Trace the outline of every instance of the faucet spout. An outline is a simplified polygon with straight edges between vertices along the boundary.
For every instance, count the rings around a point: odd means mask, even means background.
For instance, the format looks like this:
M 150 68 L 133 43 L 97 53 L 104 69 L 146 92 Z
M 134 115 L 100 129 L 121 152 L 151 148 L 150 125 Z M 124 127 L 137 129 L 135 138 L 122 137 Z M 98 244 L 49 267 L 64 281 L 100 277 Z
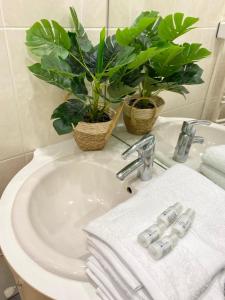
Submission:
M 133 161 L 122 169 L 116 174 L 117 178 L 121 180 L 122 181 L 129 175 L 139 168 L 139 167 L 143 166 L 144 163 L 142 159 L 141 158 L 137 158 L 137 159 Z
M 125 159 L 131 154 L 136 151 L 138 152 L 138 158 L 126 166 L 116 174 L 117 178 L 121 180 L 124 180 L 128 175 L 132 173 L 136 170 L 138 171 L 137 173 L 139 178 L 144 181 L 149 180 L 152 176 L 153 163 L 154 159 L 155 141 L 155 137 L 150 134 L 146 134 L 148 135 L 143 136 L 140 140 L 126 150 L 121 156 Z

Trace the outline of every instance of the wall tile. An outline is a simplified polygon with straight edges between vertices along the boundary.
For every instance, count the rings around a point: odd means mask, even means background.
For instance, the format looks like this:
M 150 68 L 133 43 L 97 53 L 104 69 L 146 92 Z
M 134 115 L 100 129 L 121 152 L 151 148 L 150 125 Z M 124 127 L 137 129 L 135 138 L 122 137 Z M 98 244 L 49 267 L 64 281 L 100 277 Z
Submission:
M 83 5 L 82 22 L 85 27 L 92 27 L 96 28 L 97 27 L 103 27 L 107 25 L 107 0 L 83 0 Z
M 8 27 L 28 27 L 38 20 L 45 18 L 48 19 L 53 19 L 59 22 L 63 26 L 71 26 L 71 21 L 69 11 L 69 6 L 74 6 L 80 19 L 85 27 L 99 27 L 106 26 L 106 22 L 107 0 L 66 0 L 62 1 L 58 0 L 36 0 L 32 1 L 28 0 L 2 0 L 3 14 L 4 14 L 5 24 Z
M 109 10 L 110 14 L 109 17 L 109 21 L 110 27 L 120 27 L 127 26 L 133 22 L 134 18 L 144 10 L 156 10 L 160 12 L 160 14 L 164 16 L 171 13 L 179 11 L 185 13 L 185 15 L 200 17 L 200 22 L 199 20 L 198 26 L 203 27 L 209 27 L 213 26 L 216 27 L 218 23 L 221 19 L 223 15 L 225 7 L 225 4 L 223 0 L 219 0 L 215 1 L 211 0 L 204 0 L 199 1 L 191 0 L 187 1 L 183 0 L 167 0 L 165 3 L 165 0 L 141 0 L 137 1 L 129 0 L 109 0 L 110 2 Z
M 0 45 L 1 43 L 0 52 L 0 106 L 0 161 L 23 152 L 22 138 L 20 129 L 18 116 L 16 103 L 13 88 L 10 71 L 6 45 L 5 43 L 4 32 L 0 30 Z
M 66 0 L 62 1 L 58 0 L 36 0 L 32 1 L 28 0 L 2 0 L 2 5 L 5 22 L 6 27 L 28 27 L 38 20 L 46 18 L 47 19 L 53 19 L 57 21 L 61 24 L 68 27 L 70 23 L 69 18 L 69 6 L 74 6 L 77 11 L 78 15 L 80 16 L 82 12 L 82 0 Z
M 0 198 L 1 196 L 1 195 L 7 185 L 16 173 L 26 165 L 25 156 L 23 155 L 21 156 L 16 157 L 6 160 L 0 162 Z
M 56 133 L 52 126 L 52 122 L 50 119 L 52 111 L 64 100 L 65 92 L 38 79 L 29 72 L 26 66 L 32 64 L 31 60 L 27 54 L 27 50 L 24 44 L 25 38 L 25 34 L 24 30 L 7 30 L 7 37 L 9 42 L 10 52 L 17 96 L 18 112 L 20 116 L 24 145 L 24 151 L 28 152 L 38 147 L 58 142 L 68 137 L 68 135 L 59 137 Z M 14 45 L 18 45 L 15 48 Z
M 204 101 L 199 101 L 201 102 L 189 104 L 181 106 L 178 108 L 170 110 L 164 110 L 160 115 L 167 117 L 180 117 L 189 118 L 200 119 L 201 117 L 202 110 L 204 105 Z
M 93 45 L 95 45 L 99 43 L 99 39 L 101 28 L 97 29 L 99 28 L 90 28 L 86 29 L 87 34 L 90 40 L 92 41 Z
M 2 15 L 3 15 L 1 2 L 0 0 L 0 28 L 3 27 L 3 22 Z

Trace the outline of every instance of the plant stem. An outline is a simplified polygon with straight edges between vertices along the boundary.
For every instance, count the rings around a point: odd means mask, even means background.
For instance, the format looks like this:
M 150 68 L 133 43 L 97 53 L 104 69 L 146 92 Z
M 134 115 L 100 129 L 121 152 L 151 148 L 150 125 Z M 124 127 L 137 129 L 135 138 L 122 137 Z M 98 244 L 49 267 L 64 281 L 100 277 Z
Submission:
M 87 64 L 83 63 L 75 56 L 70 52 L 70 55 L 84 68 L 85 68 L 85 69 L 89 74 L 92 78 L 93 80 L 97 80 L 96 79 L 95 77 L 86 65 Z

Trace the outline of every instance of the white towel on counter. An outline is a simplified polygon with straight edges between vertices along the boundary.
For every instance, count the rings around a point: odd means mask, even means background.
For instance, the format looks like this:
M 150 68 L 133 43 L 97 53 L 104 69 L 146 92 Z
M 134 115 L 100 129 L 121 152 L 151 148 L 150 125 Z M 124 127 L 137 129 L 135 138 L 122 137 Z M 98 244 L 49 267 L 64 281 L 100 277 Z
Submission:
M 209 285 L 207 289 L 205 291 L 199 298 L 198 300 L 224 300 L 225 298 L 225 271 L 224 269 L 221 273 L 216 276 L 215 277 Z
M 203 155 L 202 158 L 203 163 L 212 167 L 215 169 L 217 169 L 221 172 L 225 174 L 225 145 L 217 145 L 219 146 L 214 146 L 207 148 L 207 149 Z M 225 141 L 225 136 L 224 138 L 224 143 Z
M 95 249 L 107 262 L 114 270 L 114 276 L 118 273 L 118 278 L 123 280 L 122 286 L 126 285 L 130 293 L 134 294 L 136 298 L 122 298 L 126 299 L 143 299 L 137 292 L 141 291 L 148 299 L 161 300 L 187 300 L 198 299 L 208 287 L 213 279 L 225 267 L 225 191 L 200 174 L 184 166 L 176 165 L 157 178 L 150 181 L 148 186 L 140 191 L 129 200 L 119 205 L 103 216 L 90 223 L 85 229 L 89 235 L 89 248 Z M 185 207 L 189 207 L 195 210 L 196 214 L 194 222 L 189 232 L 183 239 L 179 240 L 178 244 L 172 252 L 158 261 L 153 260 L 147 250 L 138 244 L 137 239 L 138 234 L 154 223 L 157 216 L 166 208 L 176 202 L 180 202 Z M 109 275 L 111 281 L 120 293 L 121 286 L 116 285 L 111 273 L 109 271 L 104 273 Z M 95 257 L 101 266 L 105 265 L 100 257 Z
M 200 166 L 200 172 L 207 177 L 212 181 L 222 188 L 225 189 L 225 173 L 220 172 L 219 170 L 212 167 L 204 163 L 203 162 Z

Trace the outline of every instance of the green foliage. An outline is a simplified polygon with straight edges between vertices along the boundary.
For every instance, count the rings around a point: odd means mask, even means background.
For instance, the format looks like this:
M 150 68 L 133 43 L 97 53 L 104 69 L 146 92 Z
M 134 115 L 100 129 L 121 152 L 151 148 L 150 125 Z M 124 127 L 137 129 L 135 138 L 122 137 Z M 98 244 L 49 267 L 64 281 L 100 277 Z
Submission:
M 76 37 L 78 44 L 81 50 L 85 52 L 89 52 L 93 47 L 92 44 L 88 38 L 88 37 L 82 25 L 81 23 L 80 25 L 75 9 L 72 7 L 70 7 L 70 11 L 74 26 Z
M 145 14 L 136 19 L 135 23 L 130 28 L 126 27 L 126 28 L 122 30 L 120 29 L 117 30 L 116 35 L 117 42 L 121 45 L 126 46 L 128 45 L 138 36 L 148 27 L 155 22 L 156 18 L 154 17 L 150 17 Z
M 52 119 L 56 119 L 53 121 L 53 125 L 55 129 L 59 135 L 65 134 L 71 132 L 73 128 L 71 124 L 77 125 L 79 121 L 82 121 L 86 113 L 87 109 L 87 107 L 84 102 L 79 99 L 71 99 L 63 103 L 55 109 L 51 117 Z
M 28 67 L 35 76 L 72 94 L 76 97 L 65 102 L 55 109 L 52 115 L 53 125 L 59 135 L 71 132 L 72 126 L 83 120 L 91 122 L 104 121 L 106 109 L 113 103 L 122 102 L 124 96 L 138 92 L 144 96 L 155 95 L 164 90 L 178 93 L 184 96 L 189 92 L 184 85 L 198 84 L 202 83 L 202 69 L 195 63 L 199 60 L 208 56 L 210 52 L 198 43 L 184 44 L 175 43 L 176 38 L 191 30 L 198 19 L 191 17 L 186 17 L 181 13 L 176 13 L 162 18 L 157 11 L 144 11 L 139 15 L 131 26 L 124 29 L 118 29 L 115 35 L 107 36 L 105 28 L 101 30 L 98 44 L 93 46 L 77 16 L 75 9 L 70 6 L 70 11 L 73 24 L 73 31 L 67 31 L 55 21 L 41 20 L 37 22 L 27 31 L 26 44 L 31 52 L 38 57 L 38 62 Z
M 189 31 L 194 28 L 190 26 L 196 23 L 200 19 L 192 17 L 188 17 L 184 18 L 184 14 L 182 13 L 176 13 L 173 15 L 169 15 L 164 18 L 161 22 L 158 29 L 158 33 L 159 37 L 163 40 L 170 41 L 172 41 L 178 37 Z
M 42 68 L 41 64 L 40 63 L 36 63 L 28 67 L 28 68 L 34 75 L 40 79 L 45 81 L 60 88 L 68 91 L 71 92 L 71 80 L 68 78 L 61 75 L 57 73 L 48 71 Z
M 42 56 L 51 54 L 51 53 L 64 59 L 68 56 L 70 47 L 71 47 L 71 42 L 69 37 L 66 31 L 56 21 L 52 20 L 51 23 L 46 19 L 42 19 L 40 22 L 36 22 L 27 32 L 26 37 L 26 44 L 29 48 L 31 52 L 37 56 L 43 57 Z

